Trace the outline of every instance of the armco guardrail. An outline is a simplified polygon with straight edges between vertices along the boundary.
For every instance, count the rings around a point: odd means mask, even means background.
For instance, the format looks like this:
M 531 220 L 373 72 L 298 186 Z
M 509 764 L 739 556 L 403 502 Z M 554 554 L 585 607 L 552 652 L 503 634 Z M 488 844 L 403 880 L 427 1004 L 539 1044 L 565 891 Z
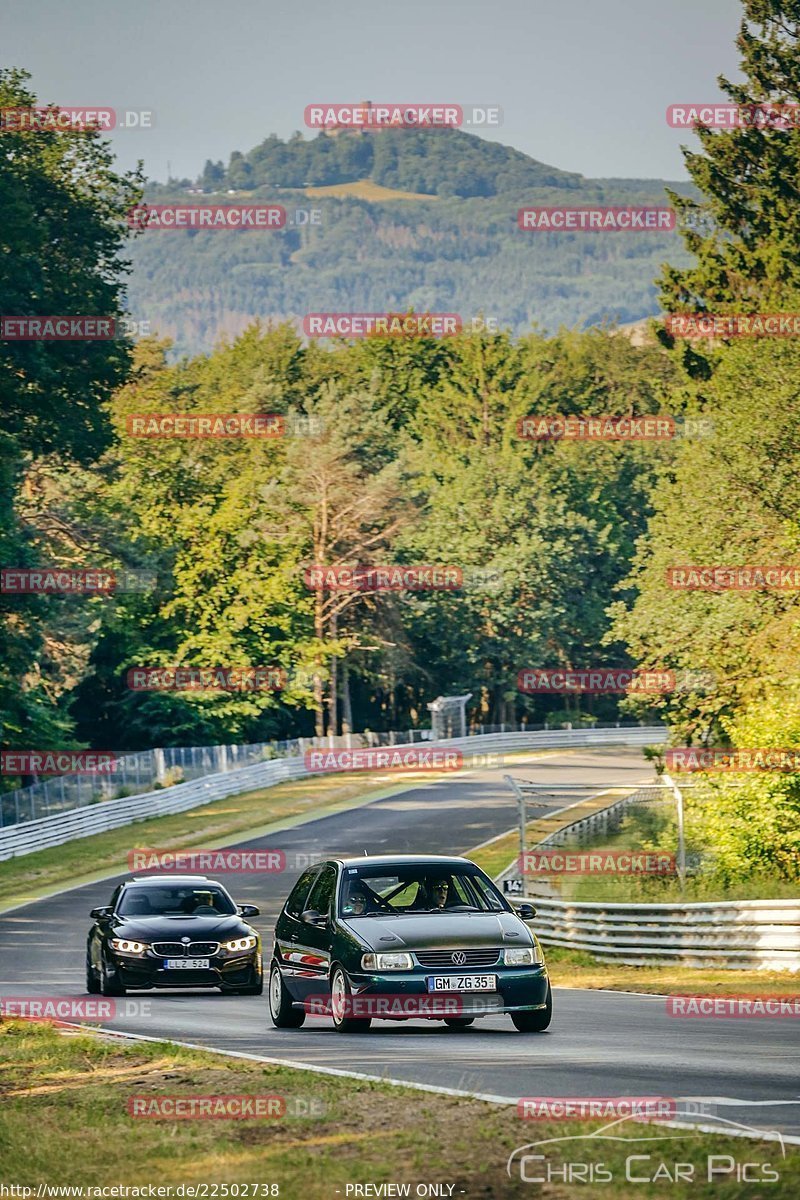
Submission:
M 581 843 L 601 832 L 605 834 L 618 828 L 621 815 L 629 805 L 651 800 L 656 793 L 664 794 L 664 788 L 657 782 L 629 789 L 626 794 L 588 813 L 581 812 L 586 800 L 619 790 L 622 785 L 605 789 L 595 795 L 572 803 L 547 815 L 546 821 L 550 822 L 562 817 L 562 823 L 535 843 L 530 849 L 539 849 L 571 842 Z M 520 879 L 520 865 L 518 854 L 494 880 L 501 885 L 507 879 Z M 541 825 L 544 821 L 540 816 L 532 823 Z M 553 890 L 544 883 L 545 894 Z M 573 814 L 570 820 L 565 819 L 568 813 Z M 533 893 L 534 900 L 541 893 Z M 645 740 L 643 744 L 650 744 Z
M 543 944 L 589 951 L 600 961 L 642 966 L 666 959 L 690 967 L 711 967 L 729 969 L 800 970 L 800 900 L 767 900 L 665 904 L 567 902 L 538 896 L 534 902 L 538 913 L 532 925 Z
M 265 762 L 143 794 L 89 805 L 0 830 L 0 861 L 151 818 L 188 810 L 234 794 L 273 786 L 284 781 L 315 774 L 306 768 L 302 758 L 293 757 Z M 488 734 L 424 743 L 425 747 L 447 747 L 457 750 L 471 750 L 476 753 L 576 746 L 641 746 L 664 740 L 667 731 L 664 727 L 630 727 Z M 407 744 L 391 747 L 395 752 L 411 746 Z
M 649 904 L 565 901 L 552 896 L 530 896 L 538 914 L 532 924 L 542 944 L 591 952 L 599 962 L 615 962 L 638 967 L 668 961 L 692 968 L 749 969 L 800 971 L 800 900 L 763 900 Z M 577 841 L 607 829 L 628 805 L 649 801 L 659 788 L 658 783 L 639 788 L 588 816 L 567 823 L 541 840 L 538 847 L 558 845 L 573 839 Z M 519 875 L 516 858 L 496 879 Z
M 372 731 L 243 744 L 156 748 L 119 754 L 109 769 L 95 774 L 70 773 L 45 777 L 28 786 L 0 792 L 0 828 L 52 816 L 91 804 L 132 795 L 142 795 L 153 790 L 286 757 L 301 756 L 312 748 L 373 748 L 431 741 L 434 734 L 429 727 L 408 730 Z M 548 731 L 549 727 L 526 722 L 520 725 L 479 726 L 471 729 L 468 736 L 500 733 Z M 457 736 L 451 728 L 438 732 L 439 739 Z M 554 725 L 553 729 L 573 727 Z

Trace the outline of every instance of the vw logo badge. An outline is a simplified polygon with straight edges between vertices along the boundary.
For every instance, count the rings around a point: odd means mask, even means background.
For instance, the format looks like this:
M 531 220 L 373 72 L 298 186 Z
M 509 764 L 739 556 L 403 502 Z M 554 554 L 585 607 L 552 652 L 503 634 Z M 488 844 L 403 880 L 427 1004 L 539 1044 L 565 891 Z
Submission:
M 462 951 L 457 951 L 452 954 L 451 958 L 454 965 L 464 965 L 466 962 L 466 954 Z

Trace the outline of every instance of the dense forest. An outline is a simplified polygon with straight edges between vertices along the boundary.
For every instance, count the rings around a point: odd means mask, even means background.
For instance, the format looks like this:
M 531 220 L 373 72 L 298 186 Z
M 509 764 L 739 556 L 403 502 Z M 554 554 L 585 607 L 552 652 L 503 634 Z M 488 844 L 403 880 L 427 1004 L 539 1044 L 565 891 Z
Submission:
M 254 320 L 291 323 L 298 328 L 309 311 L 383 311 L 388 308 L 459 312 L 465 321 L 484 313 L 496 327 L 517 334 L 612 322 L 631 322 L 657 312 L 657 294 L 652 280 L 665 256 L 688 264 L 677 232 L 534 233 L 517 228 L 517 211 L 523 205 L 667 205 L 662 180 L 592 180 L 546 166 L 511 148 L 455 130 L 387 131 L 282 140 L 272 136 L 247 155 L 234 151 L 227 166 L 208 162 L 200 178 L 147 186 L 150 202 L 280 202 L 290 218 L 280 231 L 215 232 L 213 238 L 190 231 L 150 231 L 133 241 L 128 305 L 135 318 L 174 342 L 172 356 L 212 351 L 221 338 L 238 335 Z M 674 185 L 687 196 L 697 192 L 691 185 Z M 312 190 L 332 186 L 334 194 Z
M 522 694 L 516 677 L 522 668 L 614 665 L 671 670 L 702 682 L 657 696 L 621 700 L 622 711 L 664 715 L 676 744 L 800 746 L 800 678 L 797 662 L 798 591 L 673 590 L 668 569 L 681 564 L 793 564 L 800 554 L 799 346 L 789 337 L 676 343 L 656 320 L 644 345 L 610 329 L 370 339 L 306 345 L 291 324 L 254 325 L 209 353 L 174 360 L 165 341 L 5 344 L 2 363 L 4 506 L 0 523 L 4 564 L 148 570 L 156 586 L 100 596 L 2 596 L 4 657 L 0 693 L 7 744 L 128 748 L 250 740 L 301 733 L 427 725 L 427 703 L 442 692 L 472 692 L 471 721 L 614 716 L 619 702 Z M 698 129 L 699 149 L 685 154 L 695 193 L 670 197 L 687 218 L 683 254 L 661 267 L 657 285 L 664 312 L 798 311 L 800 131 L 765 128 Z M 22 250 L 4 284 L 4 312 L 122 312 L 127 213 L 143 189 L 139 176 L 119 176 L 100 137 L 57 133 L 19 140 L 0 184 L 6 244 Z M 794 878 L 799 862 L 797 775 L 772 773 L 722 795 L 703 820 L 726 872 L 768 867 Z M 778 4 L 748 0 L 739 42 L 746 84 L 724 86 L 735 102 L 800 95 L 800 60 Z M 519 418 L 529 414 L 671 414 L 681 435 L 661 442 L 526 440 L 518 435 Z M 455 591 L 319 592 L 306 585 L 309 566 L 343 564 L 455 564 L 465 575 Z M 126 685 L 131 667 L 279 666 L 286 674 L 282 692 L 136 692 Z M 135 437 L 129 418 L 157 414 L 284 414 L 285 436 L 255 439 Z M 223 236 L 162 235 L 224 269 Z M 7 71 L 0 81 L 4 106 L 33 104 L 24 74 Z M 495 275 L 487 260 L 475 283 L 488 311 Z M 398 307 L 404 294 L 400 283 L 374 307 Z M 191 271 L 172 280 L 195 305 Z M 230 238 L 243 257 L 255 247 L 244 235 Z M 592 251 L 583 246 L 578 264 L 590 272 Z M 331 281 L 341 271 L 329 246 Z

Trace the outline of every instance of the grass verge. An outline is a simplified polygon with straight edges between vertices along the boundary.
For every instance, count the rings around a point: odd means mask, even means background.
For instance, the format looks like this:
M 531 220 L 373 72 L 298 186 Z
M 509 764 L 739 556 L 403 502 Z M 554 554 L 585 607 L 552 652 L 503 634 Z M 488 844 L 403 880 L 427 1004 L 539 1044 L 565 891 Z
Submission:
M 354 1184 L 409 1183 L 411 1196 L 419 1183 L 453 1185 L 437 1195 L 504 1198 L 543 1196 L 564 1200 L 601 1195 L 648 1197 L 664 1195 L 665 1175 L 651 1185 L 625 1183 L 625 1160 L 630 1154 L 649 1156 L 636 1162 L 636 1173 L 654 1175 L 660 1164 L 692 1164 L 693 1182 L 668 1186 L 671 1197 L 726 1200 L 742 1194 L 733 1163 L 769 1164 L 780 1176 L 767 1190 L 775 1198 L 800 1195 L 800 1149 L 789 1145 L 783 1158 L 778 1144 L 648 1126 L 646 1135 L 660 1137 L 654 1142 L 577 1141 L 540 1148 L 547 1161 L 528 1164 L 529 1173 L 552 1172 L 555 1181 L 538 1186 L 506 1176 L 508 1154 L 528 1142 L 596 1133 L 605 1121 L 544 1122 L 519 1119 L 512 1109 L 475 1100 L 427 1094 L 389 1085 L 323 1076 L 281 1066 L 242 1061 L 162 1043 L 127 1043 L 86 1034 L 65 1035 L 52 1026 L 15 1020 L 0 1025 L 0 1147 L 4 1183 L 36 1188 L 40 1184 L 86 1187 L 168 1185 L 267 1185 L 257 1196 L 279 1195 L 287 1200 L 334 1200 Z M 140 1119 L 129 1115 L 128 1102 L 134 1095 L 151 1099 L 166 1096 L 268 1095 L 285 1097 L 286 1116 L 257 1119 Z M 585 1182 L 563 1182 L 564 1161 L 602 1163 L 614 1186 L 587 1187 Z M 728 1172 L 708 1182 L 708 1155 L 727 1156 Z M 631 1138 L 644 1135 L 645 1126 L 629 1121 L 611 1132 Z M 465 1035 L 443 1030 L 442 1042 Z M 294 1115 L 313 1103 L 314 1116 Z

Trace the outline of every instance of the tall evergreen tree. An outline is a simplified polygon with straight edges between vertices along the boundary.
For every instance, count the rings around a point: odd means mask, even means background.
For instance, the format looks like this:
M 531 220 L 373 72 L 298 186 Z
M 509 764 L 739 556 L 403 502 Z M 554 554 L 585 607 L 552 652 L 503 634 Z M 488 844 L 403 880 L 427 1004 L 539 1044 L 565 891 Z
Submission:
M 687 170 L 703 196 L 696 201 L 669 191 L 672 204 L 685 219 L 683 238 L 688 249 L 697 257 L 694 265 L 684 268 L 665 265 L 659 281 L 662 304 L 667 311 L 755 311 L 783 305 L 800 287 L 800 137 L 799 110 L 784 123 L 768 116 L 777 104 L 800 104 L 800 0 L 744 0 L 744 17 L 737 40 L 744 80 L 735 84 L 720 75 L 719 87 L 747 116 L 756 111 L 757 120 L 728 129 L 695 126 L 702 147 L 699 152 L 683 149 Z

